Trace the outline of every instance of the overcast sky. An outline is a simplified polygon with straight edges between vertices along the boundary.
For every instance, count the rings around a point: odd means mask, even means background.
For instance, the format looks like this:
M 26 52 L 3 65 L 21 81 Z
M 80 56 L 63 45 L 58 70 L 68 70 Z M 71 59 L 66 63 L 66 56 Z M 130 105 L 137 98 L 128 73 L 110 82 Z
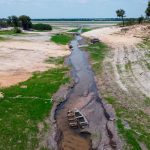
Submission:
M 145 10 L 147 6 L 148 0 L 0 0 L 0 18 L 9 16 L 10 15 L 16 15 L 18 16 L 23 14 L 28 15 L 32 18 L 105 18 L 116 17 L 115 11 L 120 8 L 124 9 L 126 12 L 126 16 L 129 17 L 138 17 L 142 15 L 144 15 Z

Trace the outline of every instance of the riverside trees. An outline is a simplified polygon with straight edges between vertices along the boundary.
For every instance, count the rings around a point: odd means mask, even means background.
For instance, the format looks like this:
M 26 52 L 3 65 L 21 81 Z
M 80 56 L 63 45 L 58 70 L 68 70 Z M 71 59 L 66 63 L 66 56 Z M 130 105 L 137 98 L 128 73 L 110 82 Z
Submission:
M 29 30 L 30 29 L 32 25 L 31 18 L 29 16 L 23 15 L 19 17 L 15 16 L 10 16 L 7 18 L 7 22 L 8 26 L 12 26 L 16 28 L 17 27 L 21 27 L 25 30 Z
M 147 17 L 149 18 L 150 16 L 150 0 L 148 3 L 148 6 L 145 12 Z
M 121 18 L 123 23 L 123 27 L 124 26 L 124 22 L 125 12 L 123 9 L 120 9 L 116 11 L 117 16 Z

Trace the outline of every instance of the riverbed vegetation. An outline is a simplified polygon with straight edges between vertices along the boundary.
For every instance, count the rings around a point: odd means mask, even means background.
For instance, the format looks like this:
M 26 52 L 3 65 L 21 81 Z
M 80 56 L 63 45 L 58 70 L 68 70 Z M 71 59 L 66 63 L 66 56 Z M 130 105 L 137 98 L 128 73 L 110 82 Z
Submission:
M 93 29 L 87 28 L 83 28 L 82 31 L 82 33 L 84 33 L 92 30 Z
M 70 30 L 67 32 L 71 32 L 75 33 L 79 31 L 80 29 L 81 28 L 78 28 Z M 93 29 L 87 28 L 83 28 L 82 31 L 82 33 L 84 33 L 92 30 Z
M 62 65 L 64 61 L 64 57 L 48 57 L 50 58 L 46 59 L 46 63 L 57 65 Z
M 105 101 L 106 99 L 108 103 L 112 104 L 116 112 L 117 118 L 117 122 L 118 130 L 121 136 L 125 139 L 127 143 L 130 148 L 131 149 L 142 150 L 140 143 L 141 143 L 145 144 L 148 149 L 150 149 L 150 136 L 148 132 L 149 132 L 149 126 L 150 118 L 147 114 L 143 113 L 143 111 L 132 109 L 128 109 L 121 105 L 118 100 L 111 96 L 107 96 L 106 98 L 105 96 Z M 149 100 L 150 99 L 146 98 L 145 102 L 149 102 Z M 130 125 L 126 126 L 124 125 L 128 123 Z M 126 120 L 127 122 L 125 122 Z M 142 121 L 139 121 L 140 120 Z
M 63 67 L 59 68 L 51 69 L 44 72 L 40 72 L 34 73 L 32 77 L 28 80 L 17 85 L 6 88 L 1 88 L 0 91 L 0 134 L 0 150 L 7 150 L 9 149 L 14 150 L 32 150 L 38 147 L 39 140 L 38 137 L 39 130 L 38 125 L 39 123 L 43 123 L 45 128 L 47 128 L 47 124 L 45 123 L 45 119 L 49 116 L 52 105 L 52 96 L 58 89 L 61 85 L 66 83 L 70 80 L 66 75 L 68 68 Z
M 52 36 L 51 41 L 56 42 L 54 43 L 65 45 L 69 43 L 69 41 L 70 43 L 73 38 L 73 35 L 72 34 L 64 33 L 60 33 L 62 34 L 57 34 Z
M 95 43 L 97 44 L 92 44 L 90 45 L 86 48 L 89 53 L 90 53 L 90 56 L 93 68 L 96 73 L 100 73 L 102 69 L 102 63 L 104 59 L 106 54 L 107 54 L 109 48 L 108 47 L 108 46 L 103 43 Z
M 15 29 L 7 30 L 2 30 L 0 31 L 0 35 L 13 35 L 22 34 L 26 34 L 22 32 L 21 29 L 17 28 L 13 28 Z
M 7 39 L 3 37 L 0 37 L 0 41 L 3 41 Z
M 73 32 L 74 33 L 79 31 L 81 29 L 77 28 L 75 29 L 70 30 L 67 32 Z
M 51 31 L 52 30 L 52 26 L 48 24 L 38 23 L 36 24 L 32 24 L 32 29 L 40 31 Z

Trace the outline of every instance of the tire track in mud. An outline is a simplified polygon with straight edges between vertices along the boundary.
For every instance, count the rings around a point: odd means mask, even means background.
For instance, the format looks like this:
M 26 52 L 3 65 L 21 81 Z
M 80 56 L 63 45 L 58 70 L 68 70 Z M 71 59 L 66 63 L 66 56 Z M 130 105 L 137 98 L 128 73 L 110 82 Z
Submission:
M 137 101 L 136 96 L 138 99 L 142 99 L 142 100 L 146 97 L 144 96 L 149 96 L 150 91 L 149 90 L 148 85 L 150 77 L 150 72 L 147 67 L 146 65 L 147 59 L 145 56 L 146 51 L 144 49 L 129 45 L 125 46 L 121 45 L 121 46 L 111 51 L 110 53 L 112 53 L 111 55 L 109 54 L 105 60 L 104 65 L 104 69 L 107 75 L 106 79 L 110 81 L 109 85 L 111 85 L 113 80 L 115 79 L 115 82 L 120 86 L 116 80 L 116 78 L 114 72 L 116 72 L 117 71 L 119 75 L 119 78 L 124 86 L 127 88 L 127 91 L 125 91 L 120 87 L 124 92 L 125 95 L 128 95 L 128 98 L 133 100 L 131 102 L 129 99 L 129 105 L 137 107 L 144 108 L 144 101 Z M 113 60 L 116 67 L 117 65 L 117 70 L 114 70 L 114 67 L 112 66 L 112 62 Z M 131 68 L 126 69 L 125 65 L 130 65 Z M 112 90 L 112 93 L 114 93 L 114 91 L 116 91 L 112 85 L 111 87 L 111 88 L 115 90 Z M 112 73 L 109 72 L 111 71 Z M 110 76 L 111 73 L 111 78 Z

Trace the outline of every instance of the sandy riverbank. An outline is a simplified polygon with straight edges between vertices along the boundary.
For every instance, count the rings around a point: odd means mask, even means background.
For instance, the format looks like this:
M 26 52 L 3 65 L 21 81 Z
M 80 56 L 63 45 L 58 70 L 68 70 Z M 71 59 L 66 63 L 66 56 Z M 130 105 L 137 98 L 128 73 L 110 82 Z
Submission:
M 12 36 L 10 40 L 1 41 L 0 44 L 0 67 L 1 65 L 0 72 L 0 85 L 1 87 L 5 87 L 13 85 L 26 80 L 31 77 L 32 73 L 36 71 L 44 71 L 52 67 L 56 66 L 52 64 L 48 64 L 44 61 L 49 57 L 58 57 L 62 56 L 62 57 L 67 55 L 70 54 L 70 53 L 66 46 L 63 46 L 57 45 L 49 41 L 50 35 L 49 37 L 49 33 L 36 33 L 38 34 L 29 33 L 27 34 L 22 36 L 22 35 L 14 37 L 13 38 Z
M 88 32 L 83 34 L 83 36 L 90 38 L 94 38 L 92 37 L 98 38 L 103 42 L 110 46 L 112 48 L 110 56 L 106 57 L 105 62 L 111 61 L 114 74 L 115 80 L 118 84 L 122 90 L 127 91 L 125 92 L 130 91 L 128 88 L 129 85 L 134 87 L 137 88 L 137 86 L 139 91 L 148 96 L 150 96 L 150 79 L 149 81 L 150 75 L 150 71 L 147 67 L 146 65 L 150 62 L 148 57 L 145 55 L 149 52 L 147 51 L 149 50 L 140 48 L 136 45 L 141 42 L 142 42 L 142 40 L 150 31 L 149 27 L 147 26 L 137 26 L 139 25 L 135 26 L 129 27 L 127 31 L 125 33 L 123 28 L 116 27 L 112 27 L 100 29 Z M 127 65 L 131 65 L 132 70 L 132 74 L 131 72 L 127 72 L 126 69 Z M 119 72 L 118 67 L 118 65 L 121 70 L 121 72 Z

